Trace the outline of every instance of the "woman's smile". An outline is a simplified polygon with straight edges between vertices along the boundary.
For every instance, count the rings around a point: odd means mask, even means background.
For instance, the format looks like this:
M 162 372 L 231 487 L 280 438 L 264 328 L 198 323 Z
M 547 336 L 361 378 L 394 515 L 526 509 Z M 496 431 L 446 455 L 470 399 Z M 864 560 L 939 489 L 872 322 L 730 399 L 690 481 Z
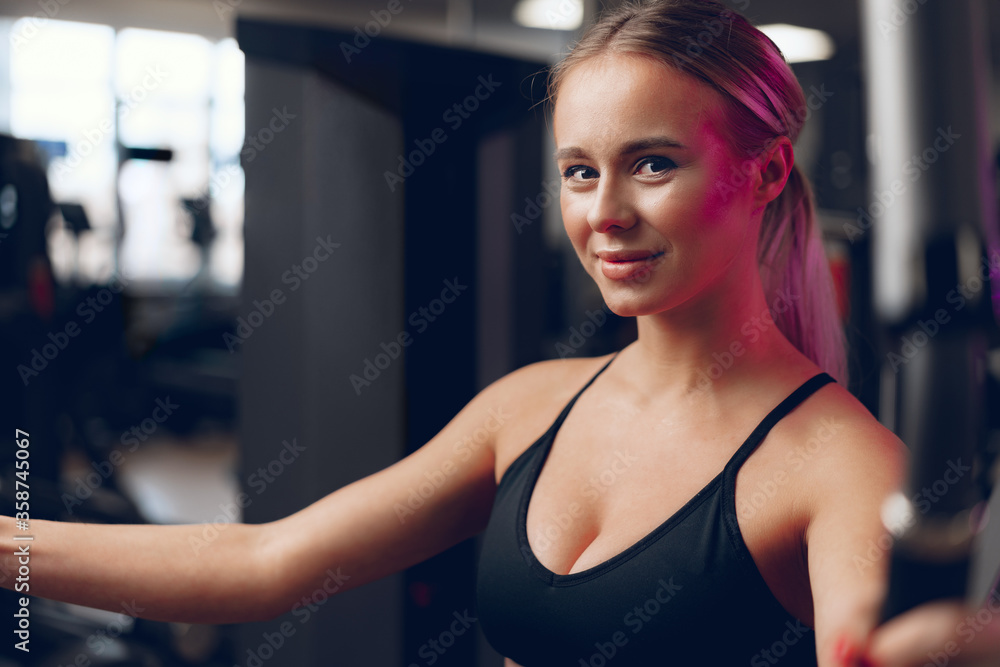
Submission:
M 615 250 L 613 251 L 600 251 L 596 253 L 601 266 L 601 271 L 606 278 L 617 281 L 636 280 L 642 280 L 646 279 L 665 254 L 665 251 L 634 250 Z

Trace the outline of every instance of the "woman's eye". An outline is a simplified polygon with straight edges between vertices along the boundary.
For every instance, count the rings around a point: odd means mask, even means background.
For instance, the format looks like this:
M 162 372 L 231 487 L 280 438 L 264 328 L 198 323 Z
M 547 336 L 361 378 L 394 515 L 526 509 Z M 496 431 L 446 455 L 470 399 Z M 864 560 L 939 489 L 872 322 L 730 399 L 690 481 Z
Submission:
M 676 163 L 669 159 L 660 157 L 649 157 L 641 160 L 637 166 L 636 173 L 643 175 L 656 175 L 670 170 L 676 168 Z
M 583 180 L 593 178 L 597 175 L 595 170 L 589 167 L 581 165 L 575 165 L 565 169 L 562 175 L 564 179 L 571 180 Z

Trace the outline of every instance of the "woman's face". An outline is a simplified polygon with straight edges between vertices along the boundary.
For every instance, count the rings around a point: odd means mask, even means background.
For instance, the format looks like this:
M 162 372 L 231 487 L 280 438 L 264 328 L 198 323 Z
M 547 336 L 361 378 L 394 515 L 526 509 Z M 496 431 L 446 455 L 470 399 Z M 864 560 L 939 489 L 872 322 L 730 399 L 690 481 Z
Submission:
M 562 178 L 561 208 L 565 229 L 585 269 L 597 283 L 610 310 L 622 316 L 644 315 L 671 309 L 705 293 L 750 289 L 748 271 L 756 271 L 756 238 L 759 221 L 752 221 L 760 206 L 753 195 L 754 178 L 740 176 L 745 161 L 733 155 L 720 129 L 724 126 L 721 95 L 706 84 L 645 57 L 610 53 L 581 62 L 568 72 L 559 89 L 554 114 L 555 155 Z

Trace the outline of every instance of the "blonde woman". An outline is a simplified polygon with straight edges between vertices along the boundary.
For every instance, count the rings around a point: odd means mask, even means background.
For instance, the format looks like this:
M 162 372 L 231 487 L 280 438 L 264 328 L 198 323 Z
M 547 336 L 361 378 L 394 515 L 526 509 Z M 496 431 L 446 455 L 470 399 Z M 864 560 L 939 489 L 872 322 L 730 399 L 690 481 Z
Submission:
M 349 574 L 342 591 L 397 572 L 485 530 L 475 612 L 488 639 L 511 665 L 780 665 L 918 664 L 953 631 L 963 609 L 955 605 L 928 605 L 874 634 L 885 585 L 884 558 L 863 569 L 854 562 L 882 535 L 878 506 L 901 480 L 906 448 L 845 389 L 845 352 L 808 183 L 795 164 L 793 145 L 807 112 L 802 90 L 777 48 L 742 17 L 712 0 L 665 0 L 623 7 L 600 19 L 552 74 L 551 97 L 562 216 L 569 239 L 612 312 L 637 319 L 638 340 L 611 356 L 541 362 L 518 370 L 488 386 L 418 452 L 277 522 L 233 527 L 195 558 L 187 542 L 198 526 L 95 526 L 34 522 L 33 594 L 109 609 L 135 598 L 151 619 L 223 624 L 275 617 L 322 582 L 332 565 Z M 394 509 L 428 471 L 454 467 L 423 507 L 401 524 Z M 451 446 L 498 409 L 511 416 L 456 465 Z M 986 628 L 959 658 L 972 657 L 997 638 Z M 587 482 L 626 470 L 613 485 L 590 486 Z

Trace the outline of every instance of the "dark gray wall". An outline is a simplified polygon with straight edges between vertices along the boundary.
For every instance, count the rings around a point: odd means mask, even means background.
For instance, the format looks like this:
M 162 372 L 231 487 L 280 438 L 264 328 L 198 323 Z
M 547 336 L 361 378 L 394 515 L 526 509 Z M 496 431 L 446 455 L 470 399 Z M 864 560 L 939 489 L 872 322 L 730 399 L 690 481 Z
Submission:
M 403 327 L 402 190 L 392 195 L 385 186 L 382 171 L 401 151 L 402 131 L 395 119 L 319 75 L 247 58 L 247 135 L 253 137 L 270 124 L 276 108 L 297 116 L 251 159 L 244 155 L 246 175 L 246 259 L 242 315 L 277 288 L 288 298 L 242 345 L 241 415 L 242 481 L 253 502 L 245 511 L 245 522 L 254 523 L 278 519 L 304 507 L 340 487 L 391 464 L 403 454 L 403 363 L 392 364 L 359 398 L 347 377 L 361 371 L 363 360 L 380 351 L 371 349 L 372 341 L 391 340 Z M 239 630 L 238 658 L 245 662 L 247 650 L 259 648 L 264 631 L 274 631 L 282 621 L 290 621 L 296 632 L 270 662 L 275 665 L 398 665 L 401 640 L 401 578 L 395 576 L 333 598 L 309 618 L 287 614 L 275 622 L 246 625 Z M 260 493 L 248 486 L 248 476 L 277 457 L 284 441 L 294 439 L 307 449 Z M 312 254 L 319 236 L 340 244 L 298 287 L 282 280 L 283 274 Z

